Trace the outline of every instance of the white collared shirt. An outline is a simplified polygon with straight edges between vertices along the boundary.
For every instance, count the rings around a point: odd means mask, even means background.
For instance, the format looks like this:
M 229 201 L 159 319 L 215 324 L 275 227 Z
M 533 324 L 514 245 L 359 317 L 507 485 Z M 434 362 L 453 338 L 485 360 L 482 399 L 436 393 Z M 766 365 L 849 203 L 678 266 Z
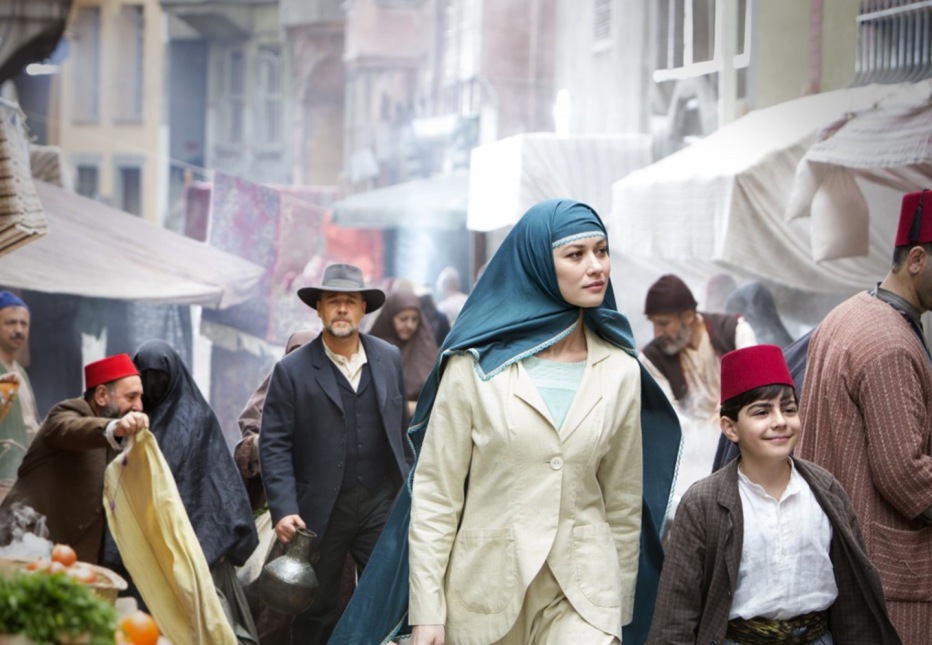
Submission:
M 360 383 L 362 367 L 367 363 L 367 356 L 361 341 L 359 341 L 357 351 L 348 358 L 331 351 L 325 341 L 323 345 L 327 356 L 337 367 L 347 379 L 356 392 Z
M 824 610 L 832 605 L 838 594 L 829 550 L 832 537 L 832 524 L 816 499 L 809 485 L 791 463 L 790 480 L 780 500 L 775 500 L 759 485 L 754 483 L 739 469 L 739 490 L 744 518 L 744 537 L 737 583 L 728 619 L 761 617 L 784 620 L 811 612 Z

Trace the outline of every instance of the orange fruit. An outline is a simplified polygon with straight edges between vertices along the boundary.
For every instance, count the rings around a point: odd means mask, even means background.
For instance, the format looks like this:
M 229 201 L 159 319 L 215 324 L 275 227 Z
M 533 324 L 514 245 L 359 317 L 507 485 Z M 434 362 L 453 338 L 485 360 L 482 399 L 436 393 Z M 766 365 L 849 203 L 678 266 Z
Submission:
M 43 558 L 33 560 L 29 561 L 25 566 L 26 570 L 31 571 L 46 571 L 51 564 L 50 560 Z
M 155 622 L 150 615 L 142 611 L 138 610 L 125 616 L 118 621 L 118 629 L 127 640 L 134 645 L 155 645 L 158 641 L 160 632 Z
M 80 582 L 87 584 L 94 583 L 97 579 L 98 575 L 96 570 L 90 565 L 86 563 L 77 563 L 67 570 L 67 574 Z
M 64 544 L 56 544 L 53 548 L 51 556 L 51 560 L 59 562 L 66 567 L 72 566 L 77 560 L 77 554 L 73 548 Z

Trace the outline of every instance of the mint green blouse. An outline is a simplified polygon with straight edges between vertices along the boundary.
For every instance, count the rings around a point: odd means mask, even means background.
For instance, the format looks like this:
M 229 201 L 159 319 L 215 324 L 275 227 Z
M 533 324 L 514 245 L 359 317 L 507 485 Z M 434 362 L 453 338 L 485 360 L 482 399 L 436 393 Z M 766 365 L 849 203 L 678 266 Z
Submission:
M 586 361 L 568 363 L 542 359 L 535 356 L 530 356 L 523 360 L 523 364 L 546 404 L 557 429 L 561 429 L 581 381 L 586 365 Z

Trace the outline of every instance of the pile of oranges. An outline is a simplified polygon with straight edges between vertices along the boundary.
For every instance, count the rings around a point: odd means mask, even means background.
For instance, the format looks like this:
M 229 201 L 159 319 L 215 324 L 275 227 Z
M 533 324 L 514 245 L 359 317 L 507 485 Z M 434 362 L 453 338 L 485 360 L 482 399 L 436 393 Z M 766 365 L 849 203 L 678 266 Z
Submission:
M 64 573 L 82 583 L 89 584 L 96 582 L 98 575 L 96 570 L 89 564 L 77 561 L 77 555 L 72 547 L 62 544 L 55 544 L 51 554 L 51 559 L 40 558 L 27 563 L 25 568 L 30 571 L 37 571 L 47 573 Z
M 85 584 L 92 584 L 98 580 L 98 573 L 92 565 L 77 561 L 77 554 L 71 546 L 56 543 L 53 548 L 50 559 L 41 558 L 28 562 L 24 567 L 29 571 L 49 573 L 63 573 Z M 149 614 L 138 610 L 125 615 L 118 620 L 115 641 L 119 645 L 157 645 L 160 634 L 157 624 Z

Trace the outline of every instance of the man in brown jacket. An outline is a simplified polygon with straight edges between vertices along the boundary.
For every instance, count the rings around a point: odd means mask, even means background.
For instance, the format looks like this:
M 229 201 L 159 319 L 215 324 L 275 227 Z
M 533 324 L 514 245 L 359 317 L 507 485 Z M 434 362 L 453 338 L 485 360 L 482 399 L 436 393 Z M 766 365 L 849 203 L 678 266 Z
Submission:
M 0 508 L 0 516 L 17 501 L 46 516 L 50 541 L 72 545 L 81 561 L 98 564 L 106 519 L 102 502 L 104 472 L 107 465 L 117 454 L 123 437 L 132 435 L 149 425 L 148 416 L 142 412 L 142 383 L 138 372 L 128 354 L 119 354 L 88 364 L 85 368 L 86 390 L 83 397 L 66 400 L 56 405 L 45 419 L 20 466 L 17 481 Z
M 854 505 L 870 558 L 879 570 L 890 616 L 906 645 L 928 645 L 932 628 L 932 361 L 924 340 L 919 316 L 932 308 L 932 191 L 907 194 L 903 199 L 892 266 L 884 280 L 869 292 L 861 292 L 835 308 L 817 328 L 810 343 L 801 412 L 804 428 L 796 455 L 825 467 L 840 481 Z

